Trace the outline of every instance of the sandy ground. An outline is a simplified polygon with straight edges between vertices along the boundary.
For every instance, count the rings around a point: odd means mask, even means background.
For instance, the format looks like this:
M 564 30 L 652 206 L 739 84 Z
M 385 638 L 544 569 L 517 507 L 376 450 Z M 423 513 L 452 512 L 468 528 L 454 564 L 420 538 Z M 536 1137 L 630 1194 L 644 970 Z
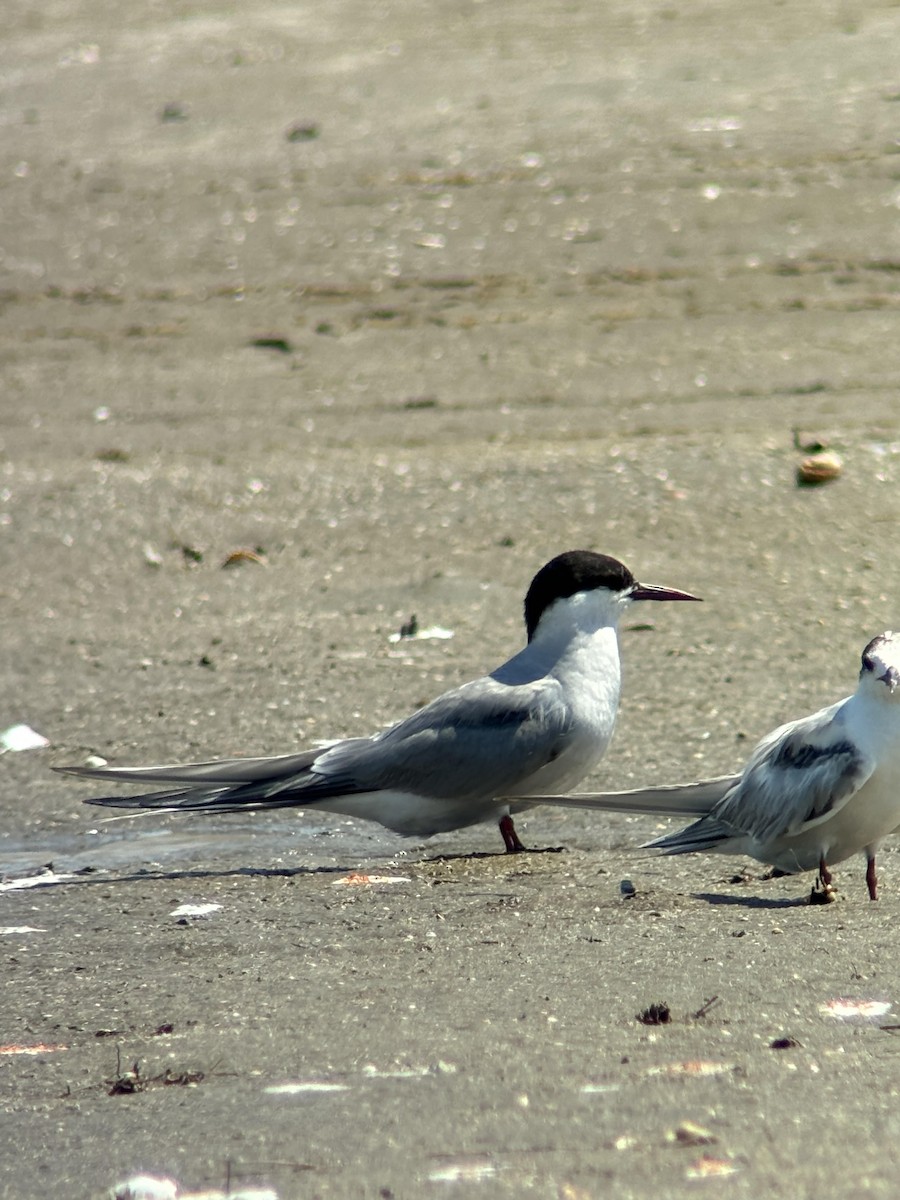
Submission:
M 840 870 L 840 903 L 808 908 L 809 878 L 766 881 L 758 865 L 711 857 L 661 862 L 634 851 L 658 823 L 540 809 L 518 823 L 527 844 L 563 852 L 506 857 L 490 825 L 416 844 L 329 815 L 104 823 L 50 767 L 98 753 L 122 763 L 285 751 L 320 737 L 367 732 L 501 661 L 521 644 L 520 599 L 535 569 L 561 549 L 586 546 L 618 555 L 643 579 L 698 591 L 705 605 L 672 606 L 624 629 L 625 691 L 616 743 L 588 786 L 622 787 L 732 770 L 764 731 L 852 691 L 863 644 L 899 621 L 900 343 L 900 9 L 890 4 L 413 3 L 137 5 L 12 1 L 0 46 L 0 528 L 3 635 L 0 728 L 26 721 L 52 746 L 0 758 L 0 868 L 13 880 L 48 863 L 66 879 L 0 895 L 0 1045 L 45 1050 L 5 1057 L 1 1074 L 0 1196 L 88 1200 L 137 1170 L 174 1177 L 186 1189 L 264 1185 L 288 1197 L 392 1197 L 896 1196 L 900 1167 L 896 1037 L 900 863 L 891 844 L 881 854 L 882 900 L 868 904 L 859 862 Z M 846 462 L 842 479 L 816 491 L 796 487 L 796 428 L 827 438 Z M 876 1020 L 841 1021 L 822 1008 L 839 997 L 894 1004 Z M 387 638 L 410 616 L 454 630 L 453 640 L 392 643 Z M 654 1001 L 670 1005 L 671 1022 L 650 1028 L 635 1017 Z M 204 920 L 171 915 L 183 903 L 222 906 Z M 266 562 L 220 566 L 238 548 L 257 548 Z M 353 870 L 408 882 L 348 886 Z

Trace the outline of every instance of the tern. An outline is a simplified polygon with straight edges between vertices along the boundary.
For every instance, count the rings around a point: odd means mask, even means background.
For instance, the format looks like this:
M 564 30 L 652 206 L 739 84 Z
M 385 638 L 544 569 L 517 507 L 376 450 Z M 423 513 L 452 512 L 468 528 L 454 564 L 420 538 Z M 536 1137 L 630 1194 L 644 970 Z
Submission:
M 687 827 L 644 844 L 668 854 L 711 852 L 750 856 L 787 874 L 816 870 L 825 895 L 833 891 L 830 867 L 862 852 L 866 857 L 866 881 L 870 900 L 877 900 L 876 853 L 882 838 L 900 829 L 900 634 L 887 631 L 873 638 L 864 649 L 856 693 L 811 715 L 780 726 L 760 741 L 740 774 L 688 784 L 615 793 L 528 797 L 533 803 L 700 817 Z
M 575 786 L 601 760 L 613 734 L 620 693 L 619 619 L 632 603 L 643 601 L 692 601 L 699 597 L 671 588 L 640 584 L 622 563 L 606 555 L 578 549 L 561 554 L 540 568 L 527 590 L 524 607 L 527 645 L 492 673 L 449 691 L 388 729 L 369 737 L 354 737 L 318 749 L 264 758 L 241 758 L 189 764 L 140 767 L 72 766 L 56 770 L 93 779 L 171 785 L 147 794 L 90 798 L 85 803 L 127 809 L 157 809 L 217 813 L 292 807 L 326 811 L 374 821 L 401 835 L 423 837 L 498 818 L 507 852 L 524 850 L 510 815 L 521 808 L 512 801 L 498 807 L 495 798 Z

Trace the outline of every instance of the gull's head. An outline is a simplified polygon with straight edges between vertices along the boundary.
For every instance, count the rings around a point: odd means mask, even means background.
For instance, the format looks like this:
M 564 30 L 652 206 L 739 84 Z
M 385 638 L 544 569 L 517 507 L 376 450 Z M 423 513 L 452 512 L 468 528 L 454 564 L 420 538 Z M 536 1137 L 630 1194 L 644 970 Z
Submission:
M 863 651 L 861 662 L 860 682 L 871 686 L 883 685 L 886 691 L 879 691 L 879 695 L 892 697 L 900 700 L 900 635 L 890 631 L 885 631 L 872 639 Z
M 675 589 L 638 583 L 628 568 L 614 558 L 589 551 L 577 550 L 563 553 L 544 565 L 531 582 L 525 600 L 525 617 L 528 639 L 530 643 L 542 625 L 552 621 L 588 631 L 605 626 L 615 626 L 627 606 L 632 602 L 646 600 L 700 600 L 696 596 Z

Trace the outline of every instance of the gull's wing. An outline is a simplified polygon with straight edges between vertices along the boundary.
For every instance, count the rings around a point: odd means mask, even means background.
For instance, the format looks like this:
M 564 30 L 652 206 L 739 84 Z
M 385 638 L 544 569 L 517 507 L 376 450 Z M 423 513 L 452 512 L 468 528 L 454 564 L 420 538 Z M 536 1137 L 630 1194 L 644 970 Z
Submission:
M 104 780 L 175 783 L 176 787 L 144 795 L 96 798 L 88 802 L 114 807 L 203 809 L 207 811 L 313 805 L 333 797 L 389 790 L 419 794 L 444 800 L 501 794 L 513 788 L 565 751 L 572 733 L 571 714 L 554 679 L 510 687 L 486 677 L 448 692 L 395 726 L 371 738 L 348 739 L 323 750 L 271 757 L 141 768 L 57 768 L 68 773 Z
M 797 834 L 834 815 L 868 780 L 876 766 L 874 760 L 847 735 L 843 709 L 849 701 L 842 701 L 811 716 L 778 728 L 761 741 L 750 758 L 738 784 L 710 813 L 714 821 L 734 834 L 742 834 L 763 842 Z
M 595 793 L 575 793 L 560 795 L 527 795 L 516 799 L 530 804 L 669 815 L 699 816 L 707 814 L 740 779 L 740 775 L 730 775 L 693 783 L 644 788 L 621 792 Z

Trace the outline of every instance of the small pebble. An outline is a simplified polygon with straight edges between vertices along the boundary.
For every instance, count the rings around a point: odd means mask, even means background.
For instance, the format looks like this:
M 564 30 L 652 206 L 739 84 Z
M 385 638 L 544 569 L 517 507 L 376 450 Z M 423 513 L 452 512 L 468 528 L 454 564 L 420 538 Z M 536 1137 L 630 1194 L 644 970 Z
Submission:
M 843 473 L 843 463 L 839 455 L 831 451 L 824 451 L 806 457 L 802 460 L 797 469 L 797 481 L 799 486 L 817 486 L 837 479 Z

